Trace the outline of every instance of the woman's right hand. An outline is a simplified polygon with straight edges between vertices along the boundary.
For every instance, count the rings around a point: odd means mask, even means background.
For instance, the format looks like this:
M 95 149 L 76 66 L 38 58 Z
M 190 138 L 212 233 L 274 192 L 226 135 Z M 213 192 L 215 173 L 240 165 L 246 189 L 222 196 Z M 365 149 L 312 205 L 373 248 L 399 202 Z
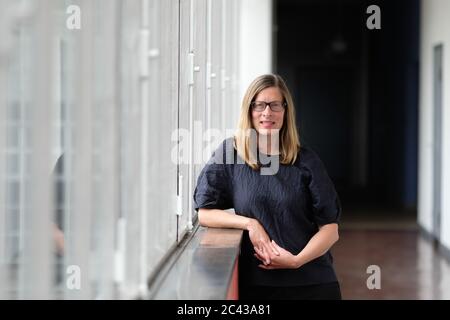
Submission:
M 271 262 L 271 255 L 279 255 L 279 251 L 273 244 L 270 238 L 264 228 L 259 222 L 258 220 L 254 219 L 250 219 L 247 229 L 249 232 L 249 237 L 254 247 L 258 249 L 259 254 L 257 256 L 265 265 L 269 265 Z

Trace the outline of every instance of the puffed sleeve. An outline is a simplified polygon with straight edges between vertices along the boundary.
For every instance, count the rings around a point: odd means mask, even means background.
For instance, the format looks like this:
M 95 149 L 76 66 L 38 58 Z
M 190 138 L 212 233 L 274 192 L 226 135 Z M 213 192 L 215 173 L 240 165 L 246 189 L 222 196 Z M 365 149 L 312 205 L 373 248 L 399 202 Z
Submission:
M 313 214 L 313 218 L 317 225 L 321 226 L 326 224 L 335 223 L 339 223 L 341 215 L 341 203 L 332 181 L 329 176 L 323 163 L 317 155 L 316 153 L 309 149 L 304 149 L 301 158 L 303 155 L 303 162 L 306 169 L 309 173 L 309 188 L 312 200 Z
M 222 152 L 222 145 L 213 154 L 211 158 L 202 170 L 198 178 L 196 187 L 194 193 L 195 210 L 199 210 L 200 208 L 219 209 L 228 209 L 233 207 L 232 198 L 229 188 L 229 177 L 226 171 L 223 161 L 218 161 L 218 152 Z

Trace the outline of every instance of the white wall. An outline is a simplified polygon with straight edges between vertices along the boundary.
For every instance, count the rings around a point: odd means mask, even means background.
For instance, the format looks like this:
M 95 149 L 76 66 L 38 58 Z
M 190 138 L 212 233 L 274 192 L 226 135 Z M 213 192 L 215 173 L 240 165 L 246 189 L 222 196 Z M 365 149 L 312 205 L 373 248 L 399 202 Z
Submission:
M 241 6 L 240 15 L 241 19 L 240 24 L 241 28 L 240 33 L 240 80 L 239 88 L 241 101 L 246 89 L 252 80 L 259 75 L 272 72 L 272 19 L 273 5 L 272 0 L 240 0 Z
M 442 108 L 443 116 L 442 121 L 442 167 L 442 187 L 441 220 L 441 239 L 444 246 L 450 249 L 450 99 L 450 21 L 449 17 L 450 9 L 450 0 L 421 0 L 421 27 L 420 90 L 419 122 L 420 127 L 419 134 L 419 179 L 418 222 L 427 231 L 432 231 L 433 167 L 433 54 L 433 47 L 439 43 L 443 43 L 443 85 Z

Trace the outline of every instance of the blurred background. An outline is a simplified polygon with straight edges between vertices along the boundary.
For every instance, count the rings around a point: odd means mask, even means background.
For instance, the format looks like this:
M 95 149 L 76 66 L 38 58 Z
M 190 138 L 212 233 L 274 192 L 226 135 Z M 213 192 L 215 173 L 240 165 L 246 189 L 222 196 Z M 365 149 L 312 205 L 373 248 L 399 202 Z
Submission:
M 340 240 L 332 249 L 344 299 L 450 299 L 450 196 L 450 111 L 447 79 L 450 75 L 450 21 L 450 1 L 441 0 L 0 0 L 0 284 L 0 299 L 63 299 L 204 298 L 189 281 L 199 260 L 186 243 L 200 234 L 191 200 L 197 177 L 212 150 L 236 128 L 242 96 L 249 83 L 259 74 L 278 73 L 285 79 L 294 97 L 301 142 L 318 152 L 335 184 L 343 206 Z M 210 281 L 229 294 L 234 282 L 225 280 L 223 285 L 196 276 L 207 289 Z M 380 270 L 379 287 L 371 287 L 373 265 Z M 201 273 L 233 275 L 206 268 Z M 185 272 L 165 283 L 178 270 Z

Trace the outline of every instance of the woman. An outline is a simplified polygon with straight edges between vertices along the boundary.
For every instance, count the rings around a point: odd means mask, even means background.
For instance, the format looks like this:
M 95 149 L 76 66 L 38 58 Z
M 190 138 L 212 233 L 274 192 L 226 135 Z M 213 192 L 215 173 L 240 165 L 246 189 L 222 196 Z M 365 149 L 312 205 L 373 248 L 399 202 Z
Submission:
M 195 207 L 198 212 L 199 221 L 202 226 L 224 228 L 236 228 L 244 230 L 239 263 L 240 299 L 341 299 L 340 289 L 332 263 L 332 256 L 329 250 L 338 239 L 338 224 L 341 212 L 339 198 L 322 162 L 312 150 L 301 147 L 295 123 L 295 111 L 293 101 L 286 84 L 280 76 L 268 74 L 258 77 L 249 86 L 243 100 L 237 134 L 222 143 L 200 174 L 194 195 Z M 236 215 L 223 210 L 234 207 Z M 274 169 L 263 174 L 269 163 Z

